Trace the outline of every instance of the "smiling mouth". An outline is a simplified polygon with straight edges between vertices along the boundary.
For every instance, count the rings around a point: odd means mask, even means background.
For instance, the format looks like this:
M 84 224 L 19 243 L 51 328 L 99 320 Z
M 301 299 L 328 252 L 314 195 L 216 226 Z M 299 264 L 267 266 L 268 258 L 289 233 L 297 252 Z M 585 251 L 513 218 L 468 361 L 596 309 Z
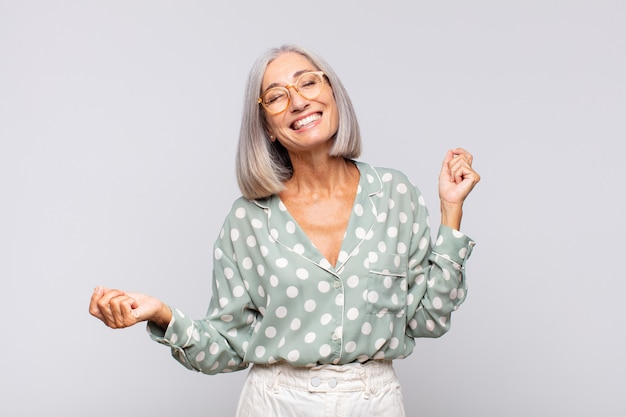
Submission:
M 320 113 L 316 113 L 308 116 L 302 119 L 295 121 L 291 126 L 293 130 L 297 130 L 310 124 L 322 118 Z

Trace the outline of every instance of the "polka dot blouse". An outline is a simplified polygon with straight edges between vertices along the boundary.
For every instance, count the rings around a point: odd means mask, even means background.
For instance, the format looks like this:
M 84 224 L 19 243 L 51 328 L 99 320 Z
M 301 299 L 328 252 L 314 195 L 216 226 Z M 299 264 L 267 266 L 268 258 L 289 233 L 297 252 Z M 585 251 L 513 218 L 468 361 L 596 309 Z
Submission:
M 374 168 L 361 162 L 355 162 L 361 174 L 355 201 L 338 260 L 334 267 L 322 256 L 291 216 L 278 196 L 252 201 L 241 198 L 234 203 L 214 247 L 213 291 L 207 317 L 195 321 L 173 307 L 173 317 L 166 331 L 148 323 L 148 331 L 154 340 L 171 347 L 173 356 L 186 367 L 208 374 L 240 370 L 252 363 L 269 364 L 282 361 L 298 366 L 363 362 L 372 359 L 393 359 L 406 357 L 413 351 L 415 337 L 439 337 L 449 329 L 451 313 L 464 301 L 466 294 L 464 267 L 474 245 L 473 241 L 459 231 L 441 225 L 436 241 L 431 242 L 427 208 L 419 191 L 402 173 L 388 169 Z

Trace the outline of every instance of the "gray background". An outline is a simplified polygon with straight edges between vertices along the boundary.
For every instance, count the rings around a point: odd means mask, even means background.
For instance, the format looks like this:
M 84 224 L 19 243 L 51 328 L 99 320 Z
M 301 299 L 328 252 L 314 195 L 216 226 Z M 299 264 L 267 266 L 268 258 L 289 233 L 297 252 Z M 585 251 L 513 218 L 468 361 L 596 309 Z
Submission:
M 0 408 L 2 416 L 163 416 L 178 412 L 191 416 L 230 416 L 234 411 L 245 372 L 211 377 L 190 372 L 170 358 L 168 349 L 150 341 L 142 325 L 122 331 L 112 331 L 87 314 L 91 290 L 98 284 L 153 294 L 197 317 L 204 315 L 210 294 L 211 245 L 233 200 L 239 195 L 233 171 L 245 79 L 252 61 L 267 48 L 291 41 L 317 51 L 331 63 L 349 90 L 360 118 L 365 146 L 363 161 L 404 170 L 424 191 L 436 224 L 438 217 L 436 177 L 446 149 L 460 145 L 472 151 L 483 180 L 467 202 L 463 229 L 479 242 L 468 266 L 469 298 L 453 319 L 453 330 L 440 340 L 418 340 L 414 356 L 395 363 L 403 384 L 409 416 L 624 416 L 625 324 L 623 309 L 625 244 L 623 143 L 626 136 L 626 4 L 622 1 L 288 1 L 18 1 L 0 1 L 0 257 L 2 337 L 0 357 Z

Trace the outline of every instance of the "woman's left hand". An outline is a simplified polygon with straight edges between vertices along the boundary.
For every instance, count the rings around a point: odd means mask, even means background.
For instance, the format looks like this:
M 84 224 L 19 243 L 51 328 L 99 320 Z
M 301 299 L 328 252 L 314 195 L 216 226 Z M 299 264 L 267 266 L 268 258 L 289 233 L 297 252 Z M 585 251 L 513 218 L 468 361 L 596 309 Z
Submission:
M 442 205 L 461 206 L 468 195 L 480 180 L 480 175 L 472 168 L 473 156 L 468 152 L 461 148 L 456 148 L 448 151 L 443 162 L 439 178 L 439 195 Z

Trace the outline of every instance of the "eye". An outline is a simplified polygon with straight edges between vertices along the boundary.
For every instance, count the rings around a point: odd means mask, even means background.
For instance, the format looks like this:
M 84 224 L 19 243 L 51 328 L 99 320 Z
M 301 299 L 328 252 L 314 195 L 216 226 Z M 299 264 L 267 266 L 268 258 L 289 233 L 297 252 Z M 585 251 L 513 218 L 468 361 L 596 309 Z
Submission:
M 283 90 L 279 89 L 269 89 L 264 95 L 264 103 L 266 104 L 270 104 L 278 102 L 286 98 L 286 94 Z

